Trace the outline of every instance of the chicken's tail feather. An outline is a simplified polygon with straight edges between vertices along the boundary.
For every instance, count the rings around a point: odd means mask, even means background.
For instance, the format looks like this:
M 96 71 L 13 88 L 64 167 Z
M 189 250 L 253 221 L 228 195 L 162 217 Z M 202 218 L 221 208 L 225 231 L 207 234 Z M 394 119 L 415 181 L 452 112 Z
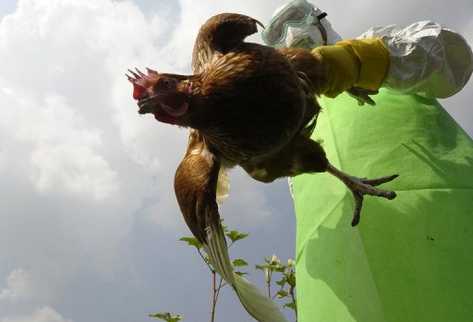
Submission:
M 242 304 L 250 315 L 252 315 L 257 321 L 264 322 L 287 322 L 287 319 L 283 315 L 274 301 L 267 297 L 253 284 L 243 277 L 236 274 L 234 274 L 235 282 L 233 286 Z
M 233 270 L 228 252 L 227 244 L 222 226 L 219 222 L 218 224 L 212 224 L 207 227 L 207 240 L 205 249 L 209 257 L 209 261 L 216 271 L 222 276 L 225 281 L 231 285 L 237 294 L 243 306 L 250 315 L 258 321 L 263 322 L 288 322 L 274 301 L 264 295 L 258 288 L 243 277 L 236 274 Z
M 223 166 L 221 166 L 219 171 L 217 184 L 216 193 L 217 204 L 222 204 L 224 200 L 228 197 L 229 193 L 230 186 L 230 182 L 227 168 Z

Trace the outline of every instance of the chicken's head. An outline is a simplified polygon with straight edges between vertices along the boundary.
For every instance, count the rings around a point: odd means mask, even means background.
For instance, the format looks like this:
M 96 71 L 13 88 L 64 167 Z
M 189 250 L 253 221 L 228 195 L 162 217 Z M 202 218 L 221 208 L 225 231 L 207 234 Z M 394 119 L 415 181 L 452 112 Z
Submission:
M 189 82 L 185 82 L 186 77 L 172 74 L 159 74 L 157 71 L 147 68 L 147 75 L 136 68 L 136 71 L 129 70 L 131 76 L 127 74 L 128 79 L 133 85 L 133 97 L 137 102 L 139 108 L 138 112 L 141 114 L 152 113 L 158 121 L 173 124 L 180 124 L 179 120 L 188 112 L 189 106 L 189 96 L 191 92 L 191 86 Z

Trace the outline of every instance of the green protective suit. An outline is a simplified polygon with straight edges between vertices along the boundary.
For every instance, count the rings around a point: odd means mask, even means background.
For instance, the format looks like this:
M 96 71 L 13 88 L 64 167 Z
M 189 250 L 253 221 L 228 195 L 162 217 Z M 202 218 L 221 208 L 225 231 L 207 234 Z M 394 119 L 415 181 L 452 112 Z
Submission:
M 473 141 L 435 100 L 412 95 L 400 95 L 382 89 L 374 98 L 378 105 L 358 107 L 355 100 L 344 94 L 335 99 L 321 98 L 322 109 L 313 138 L 321 141 L 330 161 L 342 170 L 356 176 L 374 178 L 397 173 L 401 176 L 383 187 L 397 191 L 397 199 L 391 200 L 366 196 L 359 226 L 352 228 L 353 199 L 350 191 L 336 178 L 328 174 L 305 174 L 294 178 L 293 185 L 297 223 L 296 269 L 299 322 L 473 322 Z

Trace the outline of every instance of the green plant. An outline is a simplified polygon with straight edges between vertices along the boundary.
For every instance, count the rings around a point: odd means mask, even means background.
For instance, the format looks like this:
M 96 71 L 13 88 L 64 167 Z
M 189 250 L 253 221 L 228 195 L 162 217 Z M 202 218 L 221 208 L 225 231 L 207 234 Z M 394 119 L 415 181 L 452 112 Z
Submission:
M 264 274 L 268 297 L 275 299 L 290 299 L 282 306 L 293 310 L 297 320 L 297 303 L 295 295 L 296 278 L 295 275 L 295 264 L 292 259 L 288 259 L 287 264 L 282 264 L 279 258 L 275 254 L 271 258 L 269 257 L 265 258 L 265 262 L 262 264 L 256 265 L 256 269 L 263 271 Z M 271 285 L 274 280 L 279 288 L 273 296 L 271 293 Z
M 160 319 L 167 322 L 178 322 L 182 320 L 182 316 L 180 315 L 175 315 L 168 312 L 163 312 L 165 313 L 157 313 L 148 315 L 152 318 L 159 319 Z
M 277 255 L 270 257 L 266 257 L 264 264 L 256 265 L 256 269 L 264 272 L 266 286 L 268 297 L 273 299 L 286 300 L 282 307 L 294 310 L 297 322 L 297 310 L 295 294 L 295 269 L 293 260 L 289 259 L 286 264 L 282 264 Z M 219 296 L 221 291 L 227 284 L 221 276 L 217 276 L 216 272 L 209 261 L 208 256 L 205 252 L 201 243 L 194 237 L 190 237 L 186 236 L 179 239 L 195 249 L 208 268 L 211 274 L 211 309 L 210 322 L 215 322 L 216 310 Z M 227 240 L 230 249 L 235 243 L 248 237 L 248 233 L 243 233 L 236 230 L 229 230 L 228 227 L 222 224 Z M 180 315 L 165 312 L 149 314 L 150 317 L 168 322 L 178 322 L 184 318 Z M 232 263 L 235 273 L 241 275 L 247 275 L 248 273 L 241 270 L 249 266 L 247 261 L 241 258 L 232 259 Z M 271 293 L 271 285 L 273 281 L 278 287 L 277 291 L 273 296 Z

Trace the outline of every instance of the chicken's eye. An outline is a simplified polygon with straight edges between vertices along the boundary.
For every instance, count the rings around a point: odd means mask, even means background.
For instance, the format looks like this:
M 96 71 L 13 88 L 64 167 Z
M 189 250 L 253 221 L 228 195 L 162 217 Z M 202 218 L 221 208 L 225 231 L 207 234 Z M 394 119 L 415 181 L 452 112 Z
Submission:
M 156 85 L 156 88 L 160 90 L 171 90 L 175 88 L 176 83 L 174 80 L 164 78 L 166 79 L 160 79 Z

